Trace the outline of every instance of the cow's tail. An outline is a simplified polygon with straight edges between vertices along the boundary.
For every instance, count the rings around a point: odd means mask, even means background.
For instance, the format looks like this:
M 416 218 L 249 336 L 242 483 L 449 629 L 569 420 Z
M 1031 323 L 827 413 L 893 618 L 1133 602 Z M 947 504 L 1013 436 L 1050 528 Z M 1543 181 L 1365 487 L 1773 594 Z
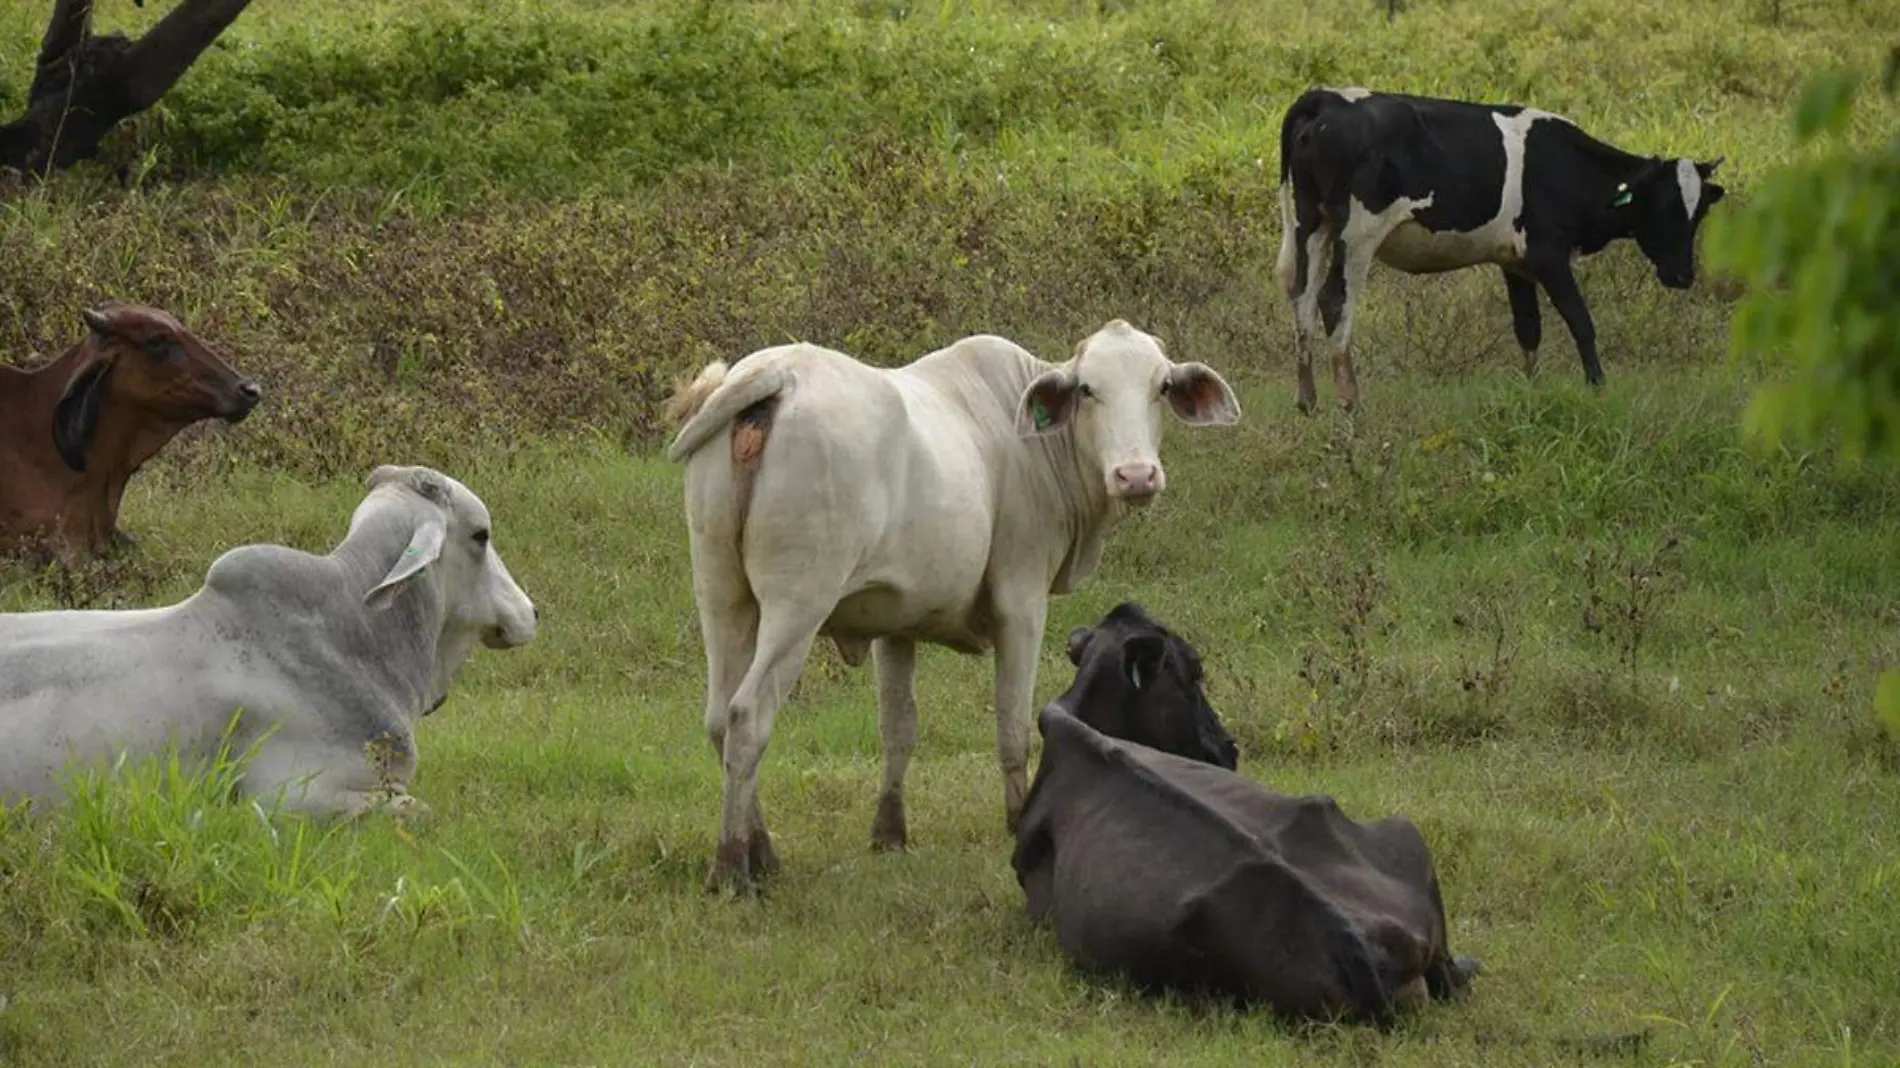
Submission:
M 1334 94 L 1324 90 L 1314 89 L 1302 94 L 1288 109 L 1282 120 L 1280 140 L 1280 182 L 1284 188 L 1290 183 L 1291 163 L 1296 147 L 1300 144 L 1308 126 Z
M 730 371 L 726 364 L 716 361 L 703 369 L 695 379 L 679 388 L 668 404 L 667 414 L 674 422 L 685 421 L 666 453 L 669 460 L 680 461 L 692 456 L 722 429 L 743 414 L 754 413 L 765 416 L 765 420 L 750 419 L 751 424 L 769 420 L 769 405 L 762 404 L 776 397 L 790 383 L 787 374 L 778 367 L 753 361 L 735 371 Z M 748 452 L 762 449 L 764 426 L 754 426 L 762 438 Z
M 1297 148 L 1310 133 L 1308 128 L 1324 104 L 1327 94 L 1317 89 L 1304 94 L 1289 107 L 1283 118 L 1280 139 L 1280 182 L 1278 192 L 1282 230 L 1282 241 L 1275 267 L 1276 280 L 1289 299 L 1294 299 L 1304 287 L 1303 280 L 1295 277 L 1297 269 L 1295 189 L 1292 180 L 1292 161 Z

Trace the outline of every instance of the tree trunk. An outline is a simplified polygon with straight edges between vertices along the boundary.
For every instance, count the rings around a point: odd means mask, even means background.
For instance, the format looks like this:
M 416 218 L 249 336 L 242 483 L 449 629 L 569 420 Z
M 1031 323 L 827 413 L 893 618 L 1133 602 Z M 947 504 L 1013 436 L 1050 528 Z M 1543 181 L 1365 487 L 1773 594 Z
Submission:
M 107 132 L 124 119 L 154 105 L 247 6 L 251 0 L 184 0 L 136 42 L 120 34 L 94 35 L 91 31 L 93 0 L 56 0 L 23 117 L 0 128 L 0 166 L 42 175 L 96 155 Z

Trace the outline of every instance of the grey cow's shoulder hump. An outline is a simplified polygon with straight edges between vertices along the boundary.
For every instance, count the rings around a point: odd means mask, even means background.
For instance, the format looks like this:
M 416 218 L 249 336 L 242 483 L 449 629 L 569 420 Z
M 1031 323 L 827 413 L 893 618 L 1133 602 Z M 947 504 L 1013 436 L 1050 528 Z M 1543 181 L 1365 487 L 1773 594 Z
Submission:
M 204 588 L 237 605 L 249 607 L 268 605 L 280 607 L 320 604 L 339 596 L 340 577 L 326 559 L 302 551 L 275 545 L 251 545 L 233 549 L 220 556 L 207 571 Z

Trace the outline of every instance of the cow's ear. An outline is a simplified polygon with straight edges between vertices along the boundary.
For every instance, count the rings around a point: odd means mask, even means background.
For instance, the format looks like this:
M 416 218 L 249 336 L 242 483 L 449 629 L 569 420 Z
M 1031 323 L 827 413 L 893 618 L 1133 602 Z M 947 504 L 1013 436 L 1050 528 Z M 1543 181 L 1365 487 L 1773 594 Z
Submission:
M 102 307 L 98 308 L 88 307 L 81 310 L 82 318 L 93 332 L 101 338 L 108 338 L 112 336 L 112 322 L 107 308 Z
M 1716 171 L 1725 161 L 1726 156 L 1720 156 L 1711 161 L 1694 163 L 1698 173 L 1705 181 L 1713 176 Z
M 1079 382 L 1076 376 L 1066 370 L 1054 369 L 1043 373 L 1030 382 L 1022 395 L 1017 414 L 1016 425 L 1019 436 L 1036 436 L 1054 432 L 1067 425 L 1072 416 Z
M 1086 626 L 1081 626 L 1072 630 L 1068 636 L 1066 652 L 1070 663 L 1074 666 L 1079 667 L 1081 662 L 1081 656 L 1093 634 L 1093 629 Z
M 1200 362 L 1187 362 L 1174 365 L 1164 380 L 1161 388 L 1176 416 L 1189 425 L 1231 425 L 1237 423 L 1241 415 L 1240 406 L 1232 390 L 1218 373 Z
M 1157 635 L 1139 635 L 1128 640 L 1123 647 L 1123 662 L 1124 672 L 1131 686 L 1138 692 L 1153 682 L 1158 675 L 1165 652 L 1165 641 Z
M 53 418 L 53 433 L 56 449 L 64 462 L 74 471 L 83 473 L 87 469 L 89 453 L 109 390 L 109 378 L 115 362 L 109 358 L 102 358 L 93 362 L 74 376 L 55 406 Z
M 1704 210 L 1721 201 L 1725 195 L 1725 190 L 1723 186 L 1713 183 L 1707 183 L 1703 188 L 1703 198 Z
M 446 524 L 439 519 L 430 518 L 417 527 L 408 543 L 383 579 L 365 595 L 364 602 L 372 608 L 382 609 L 390 604 L 405 583 L 422 573 L 439 558 L 446 535 Z

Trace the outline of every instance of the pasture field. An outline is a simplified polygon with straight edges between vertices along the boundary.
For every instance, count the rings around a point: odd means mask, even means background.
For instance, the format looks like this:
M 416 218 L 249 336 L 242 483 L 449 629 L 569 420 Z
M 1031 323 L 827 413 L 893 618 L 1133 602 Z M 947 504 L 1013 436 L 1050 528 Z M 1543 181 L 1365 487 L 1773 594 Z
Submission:
M 475 655 L 446 706 L 418 729 L 427 825 L 324 829 L 209 800 L 218 788 L 142 770 L 128 787 L 91 786 L 53 818 L 0 817 L 0 1064 L 765 1064 L 1887 1065 L 1900 1059 L 1900 748 L 1871 718 L 1872 680 L 1900 662 L 1900 478 L 1814 450 L 1745 448 L 1738 417 L 1767 366 L 1726 356 L 1730 282 L 1664 293 L 1631 248 L 1584 264 L 1610 383 L 1594 396 L 1550 314 L 1541 376 L 1522 377 L 1496 272 L 1408 280 L 1376 269 L 1359 328 L 1362 413 L 1293 413 L 1290 315 L 1272 285 L 1279 110 L 1313 81 L 1530 101 L 1634 150 L 1719 156 L 1734 196 L 1794 151 L 1786 115 L 1803 76 L 1834 61 L 1873 64 L 1900 32 L 1900 8 L 1863 1 L 1411 0 L 1390 23 L 1373 2 L 660 3 L 283 0 L 257 5 L 104 164 L 0 195 L 0 311 L 9 361 L 42 359 L 78 337 L 78 304 L 115 295 L 171 307 L 267 388 L 249 422 L 188 433 L 131 485 L 123 519 L 138 551 L 73 573 L 0 570 L 0 610 L 151 605 L 188 595 L 218 552 L 260 540 L 324 551 L 339 539 L 375 463 L 431 463 L 465 480 L 494 510 L 496 545 L 544 616 L 535 645 Z M 979 329 L 1010 335 L 1052 360 L 1112 316 L 1125 316 L 1227 375 L 1246 411 L 1237 428 L 1167 431 L 1168 493 L 1114 536 L 1097 577 L 1052 608 L 1037 696 L 1065 688 L 1064 633 L 1133 598 L 1197 644 L 1248 775 L 1286 792 L 1330 792 L 1352 816 L 1412 815 L 1435 847 L 1456 949 L 1486 963 L 1470 1002 L 1430 1009 L 1393 1032 L 1283 1028 L 1259 1016 L 1141 997 L 1076 975 L 1023 915 L 1003 826 L 987 661 L 931 650 L 918 672 L 922 733 L 908 788 L 913 851 L 875 856 L 866 844 L 879 773 L 872 679 L 821 646 L 778 726 L 761 787 L 787 869 L 757 902 L 702 892 L 717 825 L 718 767 L 700 726 L 702 672 L 677 470 L 658 456 L 665 391 L 699 363 L 799 336 L 891 365 Z M 0 113 L 23 99 L 43 12 L 0 7 Z M 1870 102 L 1853 136 L 1885 136 L 1900 111 Z M 107 26 L 155 18 L 118 0 L 100 5 Z

